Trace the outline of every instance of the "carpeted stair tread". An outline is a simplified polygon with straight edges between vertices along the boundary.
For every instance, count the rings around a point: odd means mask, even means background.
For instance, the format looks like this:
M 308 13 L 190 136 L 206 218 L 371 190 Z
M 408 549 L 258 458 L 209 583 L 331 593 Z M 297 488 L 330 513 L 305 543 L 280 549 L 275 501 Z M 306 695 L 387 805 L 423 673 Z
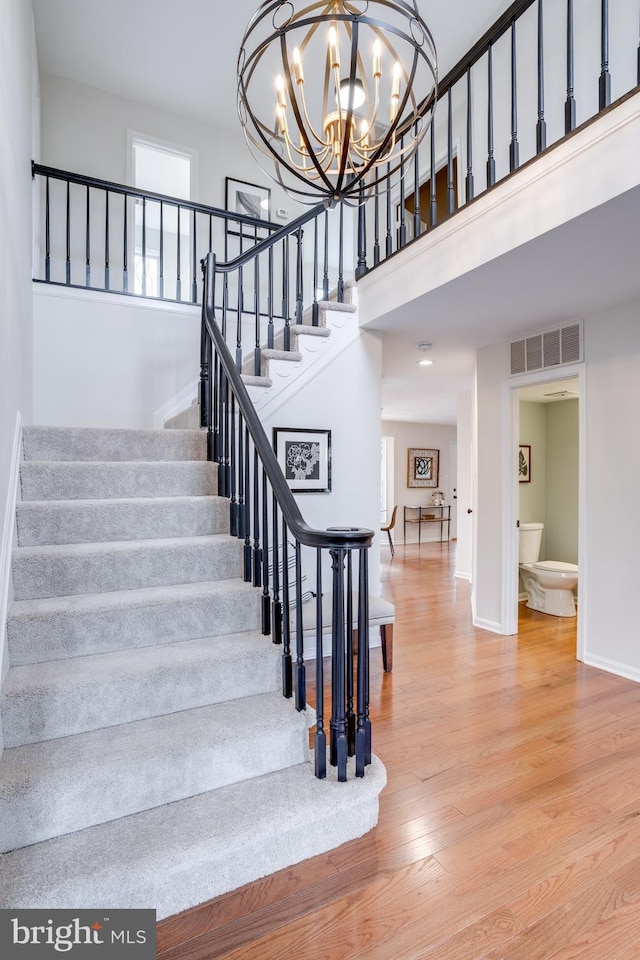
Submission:
M 215 496 L 196 497 L 135 498 L 100 500 L 23 501 L 17 505 L 17 538 L 19 546 L 31 546 L 195 536 L 229 532 L 229 500 Z
M 21 494 L 22 500 L 56 500 L 121 499 L 139 497 L 208 496 L 217 494 L 217 465 L 206 461 L 161 461 L 79 462 L 37 461 L 21 463 L 20 472 Z
M 242 545 L 238 539 L 225 534 L 204 536 L 150 540 L 116 541 L 105 543 L 84 543 L 15 548 L 13 560 L 14 597 L 18 600 L 89 593 L 96 593 L 201 581 L 205 578 L 217 581 L 240 576 L 242 572 Z
M 316 780 L 310 763 L 305 763 L 104 824 L 5 854 L 0 882 L 0 908 L 134 908 L 155 907 L 159 920 L 282 868 L 335 847 L 372 829 L 378 818 L 378 796 L 387 779 L 382 764 L 374 757 L 363 779 L 351 778 L 345 783 L 336 783 L 330 767 L 327 780 Z
M 260 594 L 253 586 L 239 578 L 222 581 L 201 582 L 105 593 L 18 601 L 11 604 L 7 626 L 10 664 L 15 665 L 104 653 L 127 648 L 133 648 L 259 629 Z
M 271 771 L 304 762 L 308 757 L 308 729 L 314 711 L 297 713 L 279 691 L 143 720 L 88 733 L 5 750 L 0 768 L 0 850 L 4 852 L 201 793 Z
M 5 747 L 12 747 L 63 737 L 146 718 L 278 690 L 281 682 L 280 654 L 277 647 L 256 631 L 221 637 L 209 637 L 150 647 L 141 650 L 125 650 L 68 660 L 59 660 L 13 667 L 7 675 L 0 699 Z
M 169 436 L 162 430 L 147 430 L 32 426 L 23 428 L 23 448 L 25 460 L 92 461 L 120 461 L 138 460 L 142 461 L 171 460 L 185 461 L 206 460 L 206 434 L 197 430 L 173 430 Z

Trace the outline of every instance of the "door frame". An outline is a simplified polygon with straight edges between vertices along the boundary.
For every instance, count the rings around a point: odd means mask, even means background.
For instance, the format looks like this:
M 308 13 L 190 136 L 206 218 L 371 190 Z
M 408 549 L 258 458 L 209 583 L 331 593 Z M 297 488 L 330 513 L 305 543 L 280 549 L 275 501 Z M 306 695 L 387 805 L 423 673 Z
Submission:
M 586 408 L 587 380 L 585 363 L 580 363 L 518 376 L 505 382 L 503 386 L 503 408 L 505 428 L 503 435 L 503 488 L 504 492 L 502 526 L 502 634 L 515 635 L 518 629 L 518 547 L 519 487 L 517 465 L 517 455 L 519 447 L 519 392 L 521 388 L 542 383 L 550 383 L 577 375 L 579 386 L 579 427 L 578 562 L 581 584 L 586 583 L 587 561 L 586 543 L 587 539 L 587 425 Z M 577 622 L 577 660 L 584 661 L 586 642 L 586 604 L 583 600 L 579 602 Z

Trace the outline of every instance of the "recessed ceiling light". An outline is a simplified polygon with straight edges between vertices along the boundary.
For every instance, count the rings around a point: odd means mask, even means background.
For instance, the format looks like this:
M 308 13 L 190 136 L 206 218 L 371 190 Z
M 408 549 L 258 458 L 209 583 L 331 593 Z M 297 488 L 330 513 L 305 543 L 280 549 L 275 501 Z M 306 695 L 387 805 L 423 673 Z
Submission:
M 434 361 L 429 359 L 425 359 L 423 360 L 417 361 L 418 365 L 423 366 L 428 366 L 433 365 Z

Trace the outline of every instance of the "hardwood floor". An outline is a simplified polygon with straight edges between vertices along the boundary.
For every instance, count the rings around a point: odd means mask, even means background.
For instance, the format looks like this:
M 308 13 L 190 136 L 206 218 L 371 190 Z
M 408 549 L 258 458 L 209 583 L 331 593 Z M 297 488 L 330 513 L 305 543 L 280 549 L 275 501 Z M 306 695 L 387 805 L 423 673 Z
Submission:
M 383 595 L 397 604 L 393 673 L 384 675 L 378 650 L 372 656 L 371 684 L 374 749 L 386 765 L 388 776 L 377 829 L 360 839 L 158 924 L 158 956 L 164 960 L 285 960 L 574 960 L 637 960 L 640 956 L 640 686 L 575 661 L 575 622 L 522 609 L 518 637 L 499 637 L 471 626 L 468 584 L 453 579 L 453 543 L 397 547 L 394 561 L 383 563 Z

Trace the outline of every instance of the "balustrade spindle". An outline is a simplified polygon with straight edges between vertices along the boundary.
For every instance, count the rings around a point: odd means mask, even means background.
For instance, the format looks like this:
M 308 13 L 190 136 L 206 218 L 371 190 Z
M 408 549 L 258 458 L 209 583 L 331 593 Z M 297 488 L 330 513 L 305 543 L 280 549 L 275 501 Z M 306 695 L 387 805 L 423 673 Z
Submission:
M 89 187 L 87 184 L 86 191 L 86 221 L 85 256 L 86 260 L 85 265 L 85 285 L 90 288 L 91 284 L 91 273 L 90 250 L 90 194 Z
M 510 172 L 515 171 L 519 166 L 519 147 L 517 135 L 517 56 L 516 33 L 516 20 L 513 18 L 511 26 L 511 140 L 509 154 L 510 168 Z
M 71 249 L 70 226 L 70 184 L 67 180 L 66 191 L 66 268 L 65 272 L 66 282 L 69 286 L 71 282 Z
M 236 293 L 236 358 L 236 368 L 241 374 L 243 363 L 242 330 L 242 316 L 240 303 L 241 299 L 242 269 L 238 270 L 238 287 Z
M 142 202 L 142 280 L 142 292 L 143 296 L 147 296 L 147 270 L 146 247 L 146 197 L 142 197 Z
M 326 734 L 324 728 L 324 676 L 323 653 L 323 627 L 322 604 L 322 551 L 318 548 L 316 552 L 316 594 L 315 598 L 316 616 L 316 702 L 315 706 L 316 716 L 316 729 L 314 743 L 315 775 L 321 779 L 326 778 Z
M 253 583 L 254 587 L 262 587 L 262 582 L 261 578 L 262 572 L 262 556 L 260 532 L 259 470 L 258 450 L 254 447 L 253 480 Z
M 268 253 L 268 317 L 267 344 L 268 348 L 273 349 L 275 340 L 274 323 L 274 254 L 273 247 L 270 247 Z
M 245 425 L 244 473 L 245 520 L 245 525 L 244 532 L 245 536 L 244 545 L 244 578 L 245 582 L 251 582 L 252 578 L 252 558 L 251 535 L 251 503 L 250 448 L 249 433 L 248 426 Z
M 340 203 L 339 214 L 339 244 L 338 267 L 337 299 L 340 304 L 344 301 L 344 205 Z
M 354 659 L 353 638 L 354 633 L 353 628 L 354 619 L 353 614 L 353 585 L 352 562 L 352 551 L 348 551 L 346 559 L 346 572 L 347 576 L 346 595 L 346 633 L 345 637 L 346 647 L 346 728 L 348 756 L 353 756 L 355 752 L 356 720 L 354 709 L 354 674 L 353 663 Z
M 487 181 L 487 187 L 494 186 L 496 179 L 496 168 L 494 154 L 494 120 L 493 97 L 493 47 L 490 43 L 488 50 L 488 119 L 487 123 L 488 137 Z
M 453 119 L 452 96 L 452 89 L 449 87 L 447 99 L 448 108 L 447 135 L 447 215 L 451 215 L 455 209 L 455 186 L 454 175 L 453 152 L 453 128 L 452 123 Z
M 302 606 L 302 576 L 301 547 L 299 541 L 295 542 L 295 568 L 296 590 L 295 616 L 296 632 L 296 670 L 295 701 L 296 709 L 300 712 L 306 708 L 306 670 L 304 660 L 304 648 Z
M 282 674 L 283 696 L 290 699 L 293 694 L 291 644 L 290 621 L 290 603 L 288 549 L 288 529 L 283 515 L 282 522 L 282 575 L 283 597 L 283 614 L 282 618 L 283 636 L 282 667 Z
M 180 205 L 177 205 L 177 254 L 176 267 L 177 271 L 176 282 L 176 300 L 181 301 L 181 210 Z
M 295 319 L 295 324 L 302 324 L 303 310 L 303 299 L 304 295 L 303 286 L 303 232 L 301 227 L 297 232 L 296 237 L 297 242 L 296 255 L 296 296 Z
M 575 74 L 574 59 L 574 31 L 573 0 L 567 0 L 567 96 L 565 104 L 565 134 L 571 132 L 576 127 L 576 103 L 574 95 Z
M 259 256 L 254 259 L 254 310 L 255 332 L 254 369 L 254 375 L 260 376 L 262 372 L 261 325 L 260 296 L 260 279 Z
M 365 765 L 370 764 L 372 751 L 371 722 L 369 716 L 369 607 L 368 599 L 369 593 L 367 555 L 366 551 L 359 550 L 358 587 L 358 620 L 357 669 L 357 692 L 356 763 L 356 777 L 363 777 Z
M 387 179 L 386 200 L 386 226 L 385 249 L 385 254 L 388 258 L 393 252 L 392 214 L 391 192 L 388 186 L 388 181 Z M 390 172 L 390 163 L 387 163 L 387 177 Z
M 374 188 L 374 239 L 373 256 L 374 266 L 378 265 L 380 261 L 380 221 L 379 198 L 379 182 L 376 178 Z
M 123 215 L 123 291 L 124 293 L 128 292 L 128 200 L 126 195 L 123 195 L 123 202 L 124 206 Z
M 407 237 L 406 222 L 405 193 L 405 165 L 404 156 L 401 152 L 400 173 L 399 211 L 400 215 L 400 220 L 398 236 L 398 249 L 402 249 L 406 244 Z M 403 150 L 404 141 L 404 137 L 401 137 L 401 150 Z
M 421 232 L 420 197 L 420 178 L 419 151 L 417 147 L 414 156 L 414 203 L 413 226 L 413 232 L 414 238 L 419 237 Z M 415 136 L 418 137 L 418 123 L 415 124 Z
M 330 722 L 330 764 L 337 768 L 337 779 L 341 782 L 346 781 L 347 758 L 348 752 L 345 707 L 345 590 L 344 584 L 345 550 L 341 548 L 330 549 L 333 573 L 332 614 L 332 712 Z
M 197 272 L 197 223 L 196 212 L 195 208 L 192 212 L 192 231 L 193 235 L 192 242 L 192 272 L 193 276 L 192 283 L 192 294 L 191 298 L 193 303 L 197 303 L 198 297 Z
M 432 122 L 430 132 L 430 187 L 429 210 L 429 228 L 436 226 L 438 221 L 436 181 L 436 166 L 435 143 L 435 124 Z
M 160 298 L 164 298 L 164 205 L 163 201 L 160 201 L 159 222 L 159 284 L 158 293 Z
M 325 210 L 324 219 L 324 251 L 323 274 L 322 297 L 324 301 L 328 301 L 330 289 L 329 286 L 329 227 L 328 210 Z
M 246 430 L 244 422 L 244 418 L 240 414 L 238 426 L 238 451 L 237 472 L 238 494 L 238 522 L 237 535 L 238 539 L 245 540 L 246 536 L 247 526 L 246 505 L 244 492 L 245 490 L 245 463 L 244 440 Z
M 284 318 L 283 341 L 283 349 L 288 352 L 291 348 L 289 301 L 289 258 L 290 254 L 289 245 L 289 235 L 284 239 L 283 250 L 283 289 L 282 314 Z
M 108 189 L 105 193 L 105 262 L 104 285 L 106 291 L 109 291 L 109 284 L 110 280 L 109 276 L 110 268 L 109 264 L 110 256 L 110 248 L 109 229 L 110 225 L 109 216 L 109 192 Z
M 538 119 L 536 127 L 536 152 L 540 153 L 546 149 L 546 123 L 544 115 L 544 36 L 543 13 L 543 0 L 538 0 L 538 22 L 537 45 L 537 71 L 538 93 Z
M 467 203 L 474 198 L 474 192 L 473 159 L 472 124 L 472 98 L 471 75 L 471 66 L 468 67 L 467 74 L 467 119 L 466 128 L 467 150 L 467 172 L 465 180 L 465 197 Z
M 272 499 L 272 568 L 273 572 L 272 581 L 273 591 L 272 614 L 273 632 L 272 630 L 273 643 L 278 645 L 282 644 L 283 638 L 282 634 L 283 628 L 282 619 L 283 613 L 280 595 L 279 537 L 278 529 L 279 525 L 278 512 L 278 504 L 276 495 L 274 491 Z
M 609 25 L 608 0 L 601 0 L 601 72 L 599 80 L 599 109 L 602 110 L 611 104 L 611 76 L 609 72 Z
M 51 261 L 50 252 L 50 187 L 49 178 L 47 175 L 45 187 L 45 278 L 46 282 L 50 282 L 50 265 Z
M 269 544 L 268 499 L 267 475 L 263 465 L 262 468 L 262 581 L 262 634 L 266 636 L 271 635 L 271 598 L 269 590 Z
M 229 490 L 230 504 L 230 534 L 233 538 L 238 536 L 238 513 L 237 484 L 237 472 L 238 466 L 237 457 L 236 434 L 236 409 L 235 394 L 231 392 L 230 425 L 230 486 Z
M 318 231 L 318 216 L 314 220 L 314 238 L 313 247 L 314 251 L 313 258 L 313 289 L 312 312 L 312 326 L 317 327 L 319 324 L 319 311 L 317 295 L 319 278 L 318 274 L 319 268 L 319 249 L 318 244 L 319 240 Z
M 357 232 L 357 264 L 355 274 L 357 280 L 363 277 L 367 272 L 366 243 L 366 212 L 364 182 L 361 179 L 359 189 L 358 223 Z

